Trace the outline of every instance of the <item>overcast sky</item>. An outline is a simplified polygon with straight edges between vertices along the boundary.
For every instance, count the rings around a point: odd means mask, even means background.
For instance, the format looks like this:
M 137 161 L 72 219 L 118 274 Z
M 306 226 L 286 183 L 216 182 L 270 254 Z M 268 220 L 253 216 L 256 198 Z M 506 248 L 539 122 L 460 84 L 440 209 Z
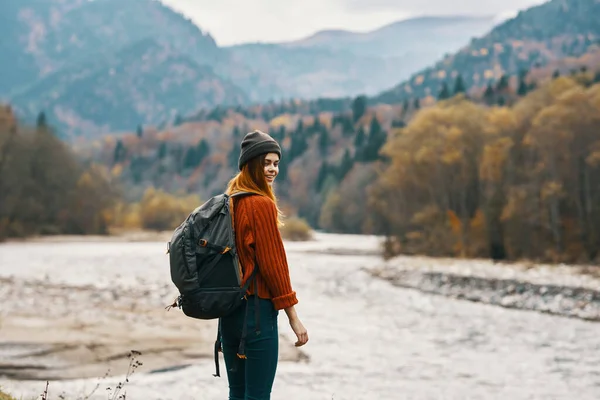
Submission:
M 473 15 L 510 15 L 515 12 L 543 2 L 543 0 L 161 0 L 166 4 L 185 14 L 204 30 L 209 32 L 220 46 L 248 42 L 274 42 L 291 40 L 301 38 L 323 29 L 346 29 L 358 31 L 367 31 L 395 21 L 413 16 L 428 15 L 468 14 Z

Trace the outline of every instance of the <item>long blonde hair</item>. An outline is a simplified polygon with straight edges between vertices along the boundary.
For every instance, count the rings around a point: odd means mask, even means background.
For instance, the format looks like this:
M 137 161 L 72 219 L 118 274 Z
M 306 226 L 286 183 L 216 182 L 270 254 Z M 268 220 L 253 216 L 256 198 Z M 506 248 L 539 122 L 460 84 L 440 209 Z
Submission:
M 248 161 L 237 175 L 229 181 L 226 192 L 229 196 L 238 192 L 248 192 L 253 193 L 267 197 L 274 202 L 277 210 L 277 223 L 279 227 L 284 225 L 282 221 L 283 214 L 279 208 L 277 202 L 277 198 L 272 188 L 267 181 L 264 172 L 264 166 L 266 154 L 263 154 Z

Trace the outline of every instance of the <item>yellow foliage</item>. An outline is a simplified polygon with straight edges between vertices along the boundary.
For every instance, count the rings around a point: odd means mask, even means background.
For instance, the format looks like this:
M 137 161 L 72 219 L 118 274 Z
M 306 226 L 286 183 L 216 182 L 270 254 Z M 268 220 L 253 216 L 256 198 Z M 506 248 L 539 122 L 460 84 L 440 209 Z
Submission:
M 305 220 L 301 218 L 296 217 L 288 219 L 284 222 L 284 226 L 280 227 L 280 231 L 284 239 L 292 241 L 305 241 L 313 239 L 313 232 L 311 227 Z
M 122 164 L 118 163 L 111 169 L 111 175 L 114 177 L 118 177 L 122 174 L 123 168 Z
M 291 123 L 291 119 L 289 115 L 287 114 L 281 114 L 272 119 L 269 123 L 270 126 L 275 127 L 283 126 L 288 127 Z
M 555 199 L 564 195 L 562 183 L 553 181 L 547 182 L 543 185 L 541 192 L 541 198 L 544 200 Z
M 461 221 L 458 217 L 455 212 L 451 210 L 447 210 L 448 221 L 449 221 L 452 232 L 456 235 L 460 235 L 462 229 L 462 225 Z
M 107 221 L 110 221 L 111 228 L 117 228 L 129 230 L 142 229 L 156 230 L 158 231 L 175 229 L 187 216 L 188 214 L 201 204 L 200 199 L 197 195 L 179 196 L 169 194 L 163 191 L 151 187 L 144 193 L 143 197 L 139 203 L 126 204 L 122 202 L 118 203 L 110 210 L 106 214 Z
M 139 214 L 141 220 L 141 224 L 144 229 L 157 230 L 171 230 L 176 228 L 186 217 L 192 210 L 201 205 L 198 195 L 192 195 L 181 197 L 177 197 L 160 190 L 149 188 L 145 193 L 140 203 Z

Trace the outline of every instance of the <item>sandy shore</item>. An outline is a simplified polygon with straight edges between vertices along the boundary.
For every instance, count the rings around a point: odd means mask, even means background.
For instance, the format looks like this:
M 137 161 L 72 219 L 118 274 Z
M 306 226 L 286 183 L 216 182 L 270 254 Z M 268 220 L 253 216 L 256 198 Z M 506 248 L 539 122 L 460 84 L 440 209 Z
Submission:
M 172 288 L 168 286 L 149 289 L 126 289 L 46 283 L 38 280 L 25 280 L 13 278 L 0 278 L 0 301 L 10 307 L 4 308 L 0 316 L 0 375 L 17 380 L 56 380 L 110 376 L 125 374 L 129 365 L 128 355 L 131 350 L 142 352 L 143 366 L 139 367 L 140 372 L 150 372 L 187 366 L 201 359 L 213 359 L 212 347 L 216 334 L 216 325 L 214 321 L 201 321 L 188 318 L 178 309 L 165 310 Z M 296 361 L 306 360 L 307 356 L 284 338 L 280 356 L 281 360 Z

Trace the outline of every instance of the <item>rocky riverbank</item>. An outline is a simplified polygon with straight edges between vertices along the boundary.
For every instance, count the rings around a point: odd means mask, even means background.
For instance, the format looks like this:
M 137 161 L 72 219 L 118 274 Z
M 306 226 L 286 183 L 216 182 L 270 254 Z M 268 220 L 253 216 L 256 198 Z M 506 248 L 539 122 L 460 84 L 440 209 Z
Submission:
M 509 308 L 534 311 L 593 321 L 600 321 L 600 267 L 533 265 L 520 263 L 510 264 L 495 264 L 490 261 L 480 260 L 439 260 L 422 257 L 399 257 L 389 261 L 385 265 L 367 269 L 372 276 L 384 279 L 399 287 L 415 289 L 427 293 Z

